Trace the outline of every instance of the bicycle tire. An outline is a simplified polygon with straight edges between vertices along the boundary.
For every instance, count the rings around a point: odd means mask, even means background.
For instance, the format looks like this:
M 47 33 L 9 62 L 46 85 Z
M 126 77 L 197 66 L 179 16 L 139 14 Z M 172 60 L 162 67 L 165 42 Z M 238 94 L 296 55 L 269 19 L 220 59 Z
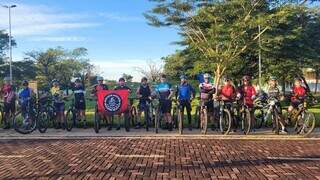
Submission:
M 65 129 L 68 131 L 71 131 L 73 128 L 76 117 L 76 112 L 75 114 L 74 110 L 70 109 L 67 111 L 66 118 L 64 120 Z
M 251 127 L 251 116 L 250 112 L 246 107 L 242 113 L 242 129 L 245 135 L 248 135 L 250 133 Z
M 264 117 L 265 119 L 264 114 L 264 113 L 263 109 L 259 108 L 257 108 L 254 110 L 255 122 L 255 128 L 259 129 L 262 128 L 262 127 L 265 121 L 266 124 Z
M 272 115 L 272 119 L 274 123 L 274 126 L 275 130 L 274 128 L 275 134 L 279 135 L 280 130 L 279 123 L 279 116 L 277 111 L 275 109 Z
M 201 111 L 200 118 L 201 123 L 200 121 L 200 126 L 201 130 L 200 128 L 202 134 L 207 134 L 208 121 L 208 117 L 207 108 L 203 108 Z
M 47 130 L 49 123 L 49 114 L 45 111 L 40 111 L 38 117 L 38 119 L 37 128 L 40 133 L 45 133 Z
M 183 115 L 180 109 L 178 109 L 177 113 L 178 119 L 177 117 L 178 122 L 178 126 L 179 134 L 182 135 L 183 133 L 183 118 L 184 120 Z
M 305 136 L 305 137 L 310 135 L 314 130 L 315 129 L 316 121 L 314 113 L 308 111 L 304 111 L 305 115 L 304 116 L 303 127 L 300 133 L 301 135 Z M 309 129 L 306 130 L 307 126 L 306 128 L 306 125 L 309 124 L 308 126 L 310 126 Z
M 231 129 L 232 118 L 231 115 L 230 111 L 227 109 L 223 109 L 223 115 L 219 117 L 220 130 L 223 135 L 228 135 Z
M 160 121 L 161 117 L 160 108 L 158 107 L 156 111 L 155 120 L 155 133 L 158 134 L 160 125 Z
M 96 109 L 94 117 L 94 127 L 95 133 L 99 133 L 100 127 L 100 116 L 97 111 Z
M 195 119 L 197 126 L 196 128 L 200 128 L 201 120 L 200 114 L 201 108 L 202 107 L 198 106 L 196 108 L 195 115 Z
M 37 121 L 36 117 L 32 118 L 31 121 L 33 118 L 32 125 L 29 127 L 31 128 L 25 129 L 20 127 L 20 123 L 18 123 L 22 120 L 23 121 L 23 118 L 24 117 L 18 117 L 23 115 L 22 114 L 21 111 L 18 111 L 14 116 L 13 118 L 13 122 L 14 130 L 19 133 L 22 134 L 29 134 L 33 132 L 35 130 L 37 126 Z M 22 118 L 21 120 L 20 118 L 21 118 Z
M 124 123 L 126 132 L 129 132 L 130 130 L 130 124 L 129 120 L 128 113 L 124 113 L 123 119 L 124 117 Z

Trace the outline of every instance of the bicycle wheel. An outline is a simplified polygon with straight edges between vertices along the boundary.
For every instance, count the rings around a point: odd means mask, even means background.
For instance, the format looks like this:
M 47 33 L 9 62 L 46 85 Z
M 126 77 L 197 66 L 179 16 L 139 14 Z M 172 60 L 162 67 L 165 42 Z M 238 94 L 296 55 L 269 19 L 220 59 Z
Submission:
M 160 108 L 158 107 L 155 113 L 155 118 L 154 119 L 155 123 L 154 121 L 155 127 L 155 132 L 157 135 L 160 125 L 160 121 L 161 117 Z
M 255 124 L 254 127 L 258 129 L 259 129 L 263 126 L 264 120 L 264 113 L 263 109 L 259 108 L 256 108 L 254 111 L 255 120 Z
M 200 117 L 200 130 L 202 134 L 206 134 L 207 133 L 208 117 L 207 110 L 208 109 L 204 108 L 201 110 Z
M 71 131 L 74 125 L 74 124 L 76 117 L 76 112 L 75 114 L 74 110 L 70 109 L 67 111 L 66 117 L 64 121 L 64 124 L 67 131 Z
M 134 106 L 132 106 L 130 112 L 130 117 L 129 115 L 131 122 L 132 126 L 135 126 L 136 125 L 137 113 L 137 108 Z
M 13 118 L 13 125 L 16 132 L 23 134 L 27 134 L 31 133 L 36 129 L 37 125 L 37 117 L 36 119 L 35 115 L 22 115 L 21 111 L 20 111 L 16 113 Z
M 150 122 L 149 124 L 150 121 L 149 116 L 150 113 L 149 112 L 149 106 L 146 106 L 144 109 L 144 117 L 146 129 L 146 131 L 149 131 Z
M 300 129 L 299 135 L 300 134 L 306 136 L 310 135 L 313 131 L 315 127 L 316 123 L 315 115 L 312 113 L 308 111 L 304 111 L 301 117 L 302 123 L 298 123 L 301 124 L 301 127 L 297 128 Z
M 182 133 L 183 135 L 183 118 L 184 120 L 183 115 L 180 109 L 178 109 L 177 113 L 178 119 L 177 117 L 178 121 L 178 128 L 180 136 Z
M 178 128 L 178 114 L 177 113 L 178 109 L 175 105 L 172 110 L 172 117 L 174 128 Z
M 226 135 L 229 134 L 230 130 L 231 130 L 231 126 L 232 122 L 231 115 L 230 111 L 228 109 L 224 109 L 223 112 L 222 117 L 220 114 L 219 122 L 220 126 L 220 130 L 222 134 Z
M 45 133 L 48 127 L 50 118 L 49 115 L 49 113 L 43 110 L 39 112 L 38 119 L 37 127 L 40 133 Z
M 96 109 L 94 116 L 94 129 L 96 133 L 99 133 L 100 127 L 100 116 L 97 111 Z
M 272 114 L 272 120 L 274 124 L 273 127 L 274 125 L 274 130 L 275 134 L 277 134 L 278 136 L 280 129 L 279 122 L 279 118 L 278 113 L 275 109 L 274 112 Z
M 124 123 L 126 132 L 129 132 L 130 130 L 130 126 L 129 117 L 128 113 L 124 113 L 123 119 L 124 117 Z
M 250 133 L 251 127 L 251 116 L 250 112 L 246 107 L 245 109 L 242 113 L 241 119 L 242 121 L 242 130 L 246 136 L 247 135 Z
M 201 115 L 200 110 L 201 112 L 201 107 L 199 106 L 196 107 L 195 115 L 195 119 L 197 126 L 196 128 L 200 128 L 201 120 Z

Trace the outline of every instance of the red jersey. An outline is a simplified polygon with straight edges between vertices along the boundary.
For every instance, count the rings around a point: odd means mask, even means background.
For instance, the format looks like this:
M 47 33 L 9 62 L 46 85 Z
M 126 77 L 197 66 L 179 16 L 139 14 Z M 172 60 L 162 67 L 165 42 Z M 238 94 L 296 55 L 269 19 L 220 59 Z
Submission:
M 3 94 L 4 102 L 9 102 L 13 101 L 15 97 L 15 92 L 14 94 L 12 85 L 8 84 L 4 84 L 2 88 L 1 89 L 1 93 Z
M 304 100 L 304 99 L 306 95 L 306 91 L 305 87 L 301 86 L 300 87 L 294 86 L 292 89 L 293 96 L 291 98 L 292 103 L 294 101 Z
M 256 95 L 256 91 L 254 87 L 250 85 L 246 86 L 240 86 L 238 91 L 240 91 L 237 93 L 240 93 L 244 101 L 244 104 L 250 106 L 252 106 L 254 104 L 254 100 L 252 98 Z
M 232 101 L 234 99 L 235 93 L 235 88 L 231 85 L 225 85 L 224 87 L 223 85 L 220 91 L 220 94 L 225 98 L 227 98 L 222 100 L 227 100 Z

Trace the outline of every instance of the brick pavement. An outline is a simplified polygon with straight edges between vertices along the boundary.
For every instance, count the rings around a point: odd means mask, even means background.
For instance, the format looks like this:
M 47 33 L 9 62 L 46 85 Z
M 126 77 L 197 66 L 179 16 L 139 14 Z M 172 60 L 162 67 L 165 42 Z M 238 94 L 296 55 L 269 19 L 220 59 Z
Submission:
M 316 140 L 250 140 L 228 139 L 206 139 L 144 138 L 115 138 L 103 139 L 98 138 L 94 139 L 44 140 L 0 140 L 0 177 L 4 179 L 24 178 L 29 179 L 133 179 L 254 179 L 320 179 L 320 139 Z

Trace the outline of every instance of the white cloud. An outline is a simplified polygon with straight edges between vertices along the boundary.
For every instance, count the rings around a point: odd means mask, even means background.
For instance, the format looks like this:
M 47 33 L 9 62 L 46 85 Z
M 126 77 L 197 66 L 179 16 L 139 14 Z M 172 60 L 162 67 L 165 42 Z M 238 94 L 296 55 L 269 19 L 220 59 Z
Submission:
M 101 72 L 101 75 L 105 77 L 106 79 L 115 80 L 122 76 L 123 73 L 129 74 L 133 76 L 134 77 L 133 80 L 136 81 L 140 81 L 142 75 L 134 69 L 137 67 L 144 68 L 146 65 L 146 60 L 137 60 L 131 59 L 133 60 L 118 60 L 98 61 L 92 61 L 93 64 L 97 67 L 99 72 Z
M 99 17 L 100 16 L 106 19 L 120 22 L 144 22 L 145 20 L 141 17 L 128 16 L 122 15 L 115 13 L 110 13 L 102 12 L 104 13 L 99 13 Z
M 46 41 L 49 42 L 82 42 L 87 40 L 88 39 L 84 37 L 72 36 L 39 36 L 41 37 L 36 37 L 30 38 L 27 40 L 38 42 Z
M 16 8 L 12 9 L 12 32 L 14 36 L 44 35 L 50 34 L 50 33 L 63 30 L 70 29 L 87 28 L 101 25 L 98 23 L 94 23 L 86 21 L 86 19 L 89 16 L 85 14 L 74 14 L 62 13 L 46 6 L 41 5 L 33 6 L 22 4 L 17 4 Z M 8 12 L 3 7 L 0 12 L 0 29 L 8 29 Z

